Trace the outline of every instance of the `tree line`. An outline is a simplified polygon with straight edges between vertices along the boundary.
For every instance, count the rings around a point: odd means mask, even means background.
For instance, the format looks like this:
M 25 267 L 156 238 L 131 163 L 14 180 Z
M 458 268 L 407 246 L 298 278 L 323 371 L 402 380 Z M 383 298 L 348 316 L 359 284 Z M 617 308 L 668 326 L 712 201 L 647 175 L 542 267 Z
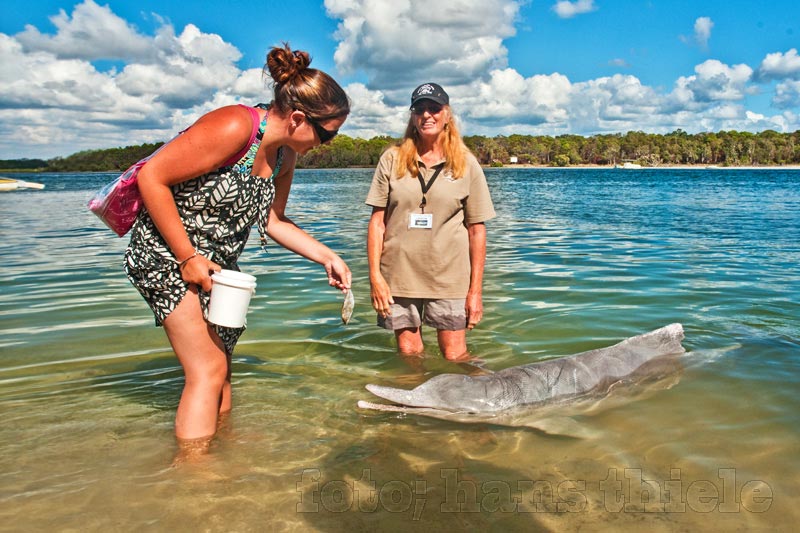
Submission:
M 731 131 L 691 134 L 679 129 L 669 134 L 653 134 L 637 131 L 616 134 L 543 136 L 517 135 L 488 137 L 482 136 L 467 136 L 463 140 L 483 165 L 497 166 L 507 165 L 515 158 L 516 163 L 551 166 L 592 165 L 609 165 L 632 162 L 645 166 L 688 164 L 730 166 L 800 165 L 800 130 L 785 134 L 770 130 L 757 133 Z M 18 160 L 0 160 L 0 169 L 57 172 L 122 171 L 160 147 L 164 143 L 152 143 L 120 148 L 84 151 L 68 156 L 45 160 L 24 159 Z M 315 148 L 299 158 L 297 168 L 325 168 L 374 167 L 385 149 L 400 140 L 384 135 L 367 140 L 340 135 L 328 144 Z
M 627 162 L 648 166 L 687 164 L 733 166 L 800 164 L 800 130 L 785 134 L 769 130 L 758 133 L 731 131 L 691 134 L 679 129 L 669 134 L 652 134 L 636 131 L 620 134 L 600 134 L 587 137 L 575 135 L 547 136 L 514 135 L 490 138 L 477 136 L 465 138 L 466 143 L 483 164 L 507 163 L 513 155 L 518 163 L 559 166 L 588 164 L 595 165 L 611 165 Z

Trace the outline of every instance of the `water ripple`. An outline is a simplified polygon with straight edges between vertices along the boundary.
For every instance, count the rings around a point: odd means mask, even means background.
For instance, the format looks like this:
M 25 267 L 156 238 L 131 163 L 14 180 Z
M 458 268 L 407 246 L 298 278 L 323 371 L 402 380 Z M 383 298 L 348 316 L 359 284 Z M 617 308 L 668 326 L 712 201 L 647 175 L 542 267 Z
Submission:
M 484 293 L 485 319 L 469 336 L 470 351 L 493 370 L 593 349 L 671 322 L 685 324 L 686 367 L 672 387 L 607 408 L 577 414 L 574 418 L 600 437 L 573 441 L 525 429 L 463 425 L 419 418 L 360 413 L 354 408 L 368 382 L 411 387 L 439 373 L 469 371 L 442 360 L 428 331 L 425 358 L 411 362 L 396 356 L 393 336 L 375 327 L 364 246 L 369 208 L 363 204 L 373 170 L 297 171 L 288 212 L 295 222 L 340 253 L 353 270 L 356 310 L 347 327 L 340 322 L 341 294 L 327 286 L 325 270 L 273 244 L 261 255 L 254 231 L 240 266 L 259 280 L 245 332 L 234 356 L 235 424 L 222 430 L 211 461 L 188 475 L 169 468 L 173 417 L 183 382 L 180 367 L 147 307 L 121 272 L 125 239 L 117 239 L 84 208 L 89 195 L 114 175 L 92 174 L 20 176 L 47 183 L 44 191 L 0 195 L 4 231 L 0 246 L 0 396 L 6 423 L 0 431 L 0 470 L 5 490 L 0 500 L 14 505 L 5 515 L 21 529 L 137 529 L 147 522 L 163 529 L 208 529 L 210 522 L 181 510 L 197 508 L 197 501 L 234 531 L 256 523 L 284 524 L 293 529 L 335 529 L 322 514 L 308 522 L 295 511 L 297 472 L 319 467 L 328 480 L 356 479 L 368 468 L 382 483 L 426 479 L 436 496 L 441 468 L 457 468 L 468 480 L 581 479 L 597 485 L 612 469 L 639 468 L 651 479 L 667 479 L 676 468 L 689 480 L 718 480 L 718 468 L 736 467 L 741 479 L 764 479 L 776 493 L 773 511 L 748 517 L 755 529 L 775 529 L 798 520 L 797 510 L 776 495 L 795 494 L 800 420 L 800 173 L 783 171 L 631 171 L 542 169 L 486 170 L 498 217 L 487 224 L 489 238 Z M 696 512 L 662 517 L 666 529 L 709 529 Z M 579 529 L 581 520 L 609 519 L 592 507 L 578 517 L 559 517 L 554 529 Z M 713 525 L 719 529 L 742 529 L 737 517 L 716 513 Z M 613 525 L 634 530 L 640 517 L 623 513 Z M 390 529 L 406 515 L 375 514 Z M 502 517 L 481 513 L 482 526 L 498 526 Z

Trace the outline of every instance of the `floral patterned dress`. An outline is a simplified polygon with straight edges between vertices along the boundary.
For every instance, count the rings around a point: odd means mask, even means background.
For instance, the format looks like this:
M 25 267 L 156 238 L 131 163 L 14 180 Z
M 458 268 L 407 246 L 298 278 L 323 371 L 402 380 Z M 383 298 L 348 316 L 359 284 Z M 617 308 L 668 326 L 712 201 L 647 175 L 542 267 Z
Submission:
M 267 178 L 252 175 L 252 166 L 266 128 L 267 118 L 266 114 L 259 126 L 257 135 L 246 154 L 238 162 L 201 176 L 173 185 L 172 190 L 177 208 L 191 242 L 200 254 L 228 269 L 239 270 L 237 261 L 247 242 L 252 226 L 257 223 L 260 231 L 262 246 L 266 243 L 268 216 L 275 193 L 274 177 L 278 174 L 283 160 L 283 149 L 279 148 L 277 162 L 272 175 Z M 177 261 L 155 225 L 146 209 L 142 209 L 132 229 L 131 239 L 125 255 L 125 270 L 128 277 L 154 312 L 156 325 L 160 326 L 169 314 L 176 308 L 188 291 L 188 285 L 182 278 Z M 215 329 L 224 343 L 227 352 L 230 356 L 244 328 L 231 328 L 214 325 Z M 207 319 L 209 294 L 200 289 L 199 293 L 203 314 Z M 265 104 L 257 104 L 261 109 L 268 109 Z

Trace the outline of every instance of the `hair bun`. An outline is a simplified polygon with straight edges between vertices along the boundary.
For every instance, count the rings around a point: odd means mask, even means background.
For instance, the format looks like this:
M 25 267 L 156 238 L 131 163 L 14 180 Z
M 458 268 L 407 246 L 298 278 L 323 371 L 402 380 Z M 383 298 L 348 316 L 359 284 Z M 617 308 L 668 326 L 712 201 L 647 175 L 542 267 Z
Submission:
M 336 81 L 326 73 L 310 67 L 311 57 L 306 51 L 293 51 L 285 41 L 282 46 L 272 47 L 267 56 L 267 60 L 263 72 L 264 78 L 271 77 L 273 81 L 274 98 L 271 104 L 273 109 L 282 115 L 295 110 L 303 112 L 309 117 L 319 120 L 337 117 L 346 117 L 350 111 L 350 103 L 346 94 Z
M 292 51 L 287 42 L 283 47 L 273 47 L 267 55 L 267 67 L 272 78 L 277 84 L 283 84 L 292 79 L 308 68 L 311 62 L 311 57 L 307 52 L 298 50 Z

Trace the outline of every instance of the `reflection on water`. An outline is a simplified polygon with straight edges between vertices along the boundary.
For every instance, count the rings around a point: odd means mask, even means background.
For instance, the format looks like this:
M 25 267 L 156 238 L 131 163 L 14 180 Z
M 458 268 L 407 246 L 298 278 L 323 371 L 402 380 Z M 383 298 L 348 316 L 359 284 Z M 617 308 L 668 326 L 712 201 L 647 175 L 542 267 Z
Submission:
M 267 257 L 259 254 L 255 235 L 240 266 L 258 278 L 259 289 L 251 305 L 248 329 L 234 356 L 234 411 L 203 461 L 173 468 L 172 421 L 182 383 L 181 371 L 144 302 L 127 282 L 120 267 L 126 242 L 102 227 L 84 207 L 91 193 L 112 175 L 36 175 L 48 188 L 0 195 L 4 225 L 0 247 L 0 394 L 4 423 L 0 429 L 0 521 L 8 530 L 201 529 L 214 531 L 287 530 L 419 530 L 467 528 L 520 531 L 543 529 L 703 530 L 788 529 L 797 521 L 799 409 L 800 175 L 789 171 L 676 171 L 500 170 L 487 171 L 499 218 L 490 222 L 484 321 L 469 337 L 470 351 L 492 370 L 601 347 L 672 322 L 684 323 L 687 365 L 675 383 L 648 385 L 612 402 L 578 405 L 561 417 L 582 429 L 579 436 L 494 424 L 473 424 L 356 410 L 356 401 L 369 398 L 367 382 L 410 388 L 439 373 L 472 371 L 441 360 L 433 337 L 422 365 L 410 365 L 395 354 L 392 337 L 373 325 L 364 244 L 368 208 L 363 205 L 372 170 L 299 171 L 288 209 L 296 222 L 344 255 L 354 273 L 355 313 L 348 327 L 340 324 L 341 295 L 327 286 L 323 270 L 273 245 Z

